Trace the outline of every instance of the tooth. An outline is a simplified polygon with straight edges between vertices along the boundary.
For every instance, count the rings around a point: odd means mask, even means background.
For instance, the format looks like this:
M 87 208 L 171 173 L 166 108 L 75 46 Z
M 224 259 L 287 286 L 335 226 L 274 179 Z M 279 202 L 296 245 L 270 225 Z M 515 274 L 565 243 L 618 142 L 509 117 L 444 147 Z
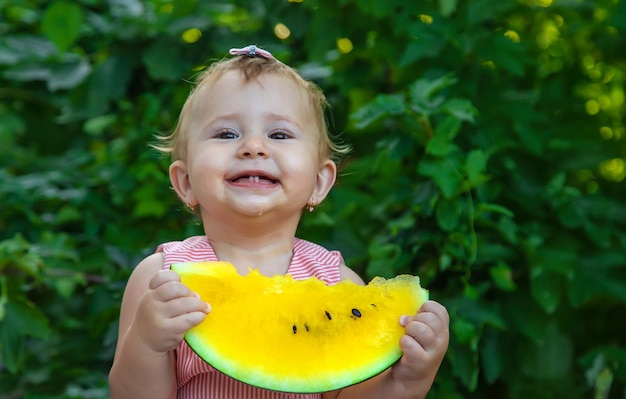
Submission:
M 259 176 L 255 176 L 255 183 L 258 183 L 259 181 Z

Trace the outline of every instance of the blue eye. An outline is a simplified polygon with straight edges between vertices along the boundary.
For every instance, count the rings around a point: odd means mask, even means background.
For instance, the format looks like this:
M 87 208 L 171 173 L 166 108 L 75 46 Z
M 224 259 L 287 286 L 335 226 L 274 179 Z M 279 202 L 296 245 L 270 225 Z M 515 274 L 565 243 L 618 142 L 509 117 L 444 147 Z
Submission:
M 237 134 L 231 131 L 221 131 L 215 135 L 216 138 L 221 139 L 235 139 L 239 136 Z
M 270 138 L 280 140 L 284 140 L 289 138 L 290 137 L 287 133 L 280 131 L 276 131 L 278 132 L 272 132 L 269 136 Z

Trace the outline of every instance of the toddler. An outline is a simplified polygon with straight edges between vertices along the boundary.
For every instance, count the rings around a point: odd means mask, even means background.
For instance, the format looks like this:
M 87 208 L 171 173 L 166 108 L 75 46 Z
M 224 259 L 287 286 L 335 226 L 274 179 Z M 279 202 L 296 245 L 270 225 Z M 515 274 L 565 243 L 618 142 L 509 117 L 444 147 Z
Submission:
M 235 57 L 217 62 L 199 76 L 196 86 L 184 104 L 177 127 L 159 148 L 173 156 L 169 174 L 172 186 L 182 201 L 201 218 L 205 234 L 160 245 L 155 253 L 141 261 L 130 276 L 122 301 L 117 349 L 109 377 L 111 398 L 116 399 L 205 398 L 210 399 L 277 398 L 325 399 L 336 398 L 425 398 L 447 349 L 449 318 L 446 309 L 435 301 L 427 301 L 416 315 L 405 315 L 398 321 L 407 332 L 401 339 L 402 358 L 386 371 L 362 383 L 337 391 L 320 394 L 293 394 L 269 391 L 247 385 L 221 374 L 197 356 L 182 339 L 186 331 L 202 322 L 211 307 L 180 282 L 178 275 L 168 269 L 173 262 L 219 260 L 232 262 L 241 274 L 246 274 L 250 265 L 269 276 L 288 273 L 299 279 L 315 276 L 330 285 L 347 278 L 363 285 L 359 276 L 345 265 L 340 253 L 294 237 L 303 210 L 311 211 L 325 199 L 336 179 L 338 158 L 347 150 L 331 140 L 324 119 L 325 97 L 318 87 L 264 50 L 251 46 L 230 51 Z

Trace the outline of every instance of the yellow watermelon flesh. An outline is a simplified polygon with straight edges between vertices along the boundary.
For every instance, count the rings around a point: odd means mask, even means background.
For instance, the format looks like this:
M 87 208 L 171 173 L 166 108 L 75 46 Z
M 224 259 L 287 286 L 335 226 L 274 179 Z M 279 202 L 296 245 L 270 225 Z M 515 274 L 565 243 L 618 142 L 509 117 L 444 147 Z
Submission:
M 399 341 L 405 331 L 399 324 L 399 316 L 415 314 L 428 297 L 428 291 L 422 289 L 417 276 L 401 275 L 391 279 L 376 277 L 366 287 L 347 280 L 331 286 L 315 278 L 295 281 L 290 275 L 267 277 L 254 270 L 245 276 L 240 275 L 232 264 L 225 262 L 189 262 L 172 265 L 172 269 L 180 275 L 182 282 L 211 305 L 211 311 L 203 322 L 186 333 L 185 340 L 197 354 L 216 369 L 242 382 L 266 389 L 297 393 L 323 392 L 342 388 L 365 380 L 383 371 L 401 357 Z

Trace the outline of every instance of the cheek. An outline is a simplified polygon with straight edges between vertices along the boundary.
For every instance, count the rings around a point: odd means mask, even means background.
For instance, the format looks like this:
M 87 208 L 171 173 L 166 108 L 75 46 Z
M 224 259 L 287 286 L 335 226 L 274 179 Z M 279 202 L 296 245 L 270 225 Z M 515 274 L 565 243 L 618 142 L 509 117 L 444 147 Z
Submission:
M 301 151 L 292 153 L 290 157 L 286 161 L 283 167 L 284 169 L 293 174 L 297 174 L 301 176 L 316 176 L 318 169 L 318 164 L 317 157 L 311 156 L 311 152 Z
M 205 182 L 210 181 L 214 178 L 219 177 L 221 172 L 223 174 L 225 162 L 220 160 L 220 156 L 206 155 L 199 154 L 193 157 L 193 161 L 189 165 L 189 172 L 191 179 L 200 182 Z

